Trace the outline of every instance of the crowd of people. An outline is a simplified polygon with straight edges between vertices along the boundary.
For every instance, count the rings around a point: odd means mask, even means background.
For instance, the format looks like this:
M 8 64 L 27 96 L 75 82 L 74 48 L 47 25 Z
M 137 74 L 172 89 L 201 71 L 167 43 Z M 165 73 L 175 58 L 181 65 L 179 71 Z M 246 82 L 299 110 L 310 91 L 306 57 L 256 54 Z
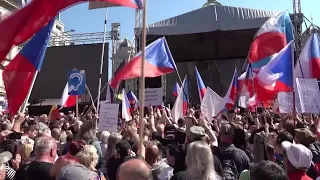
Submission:
M 289 115 L 272 113 L 272 109 L 264 109 L 258 113 L 243 112 L 239 113 L 231 112 L 223 113 L 211 120 L 206 119 L 198 109 L 189 109 L 186 116 L 174 121 L 167 107 L 150 107 L 144 116 L 144 125 L 140 127 L 139 118 L 139 113 L 135 112 L 131 121 L 119 120 L 118 132 L 99 131 L 95 126 L 99 116 L 89 113 L 77 119 L 73 113 L 65 114 L 61 113 L 59 119 L 51 119 L 44 115 L 33 117 L 22 114 L 16 116 L 11 120 L 1 114 L 0 153 L 0 180 L 114 180 L 270 180 L 303 180 L 320 179 L 320 154 L 319 135 L 317 131 L 318 117 L 314 115 Z M 139 136 L 139 129 L 143 128 L 143 137 Z

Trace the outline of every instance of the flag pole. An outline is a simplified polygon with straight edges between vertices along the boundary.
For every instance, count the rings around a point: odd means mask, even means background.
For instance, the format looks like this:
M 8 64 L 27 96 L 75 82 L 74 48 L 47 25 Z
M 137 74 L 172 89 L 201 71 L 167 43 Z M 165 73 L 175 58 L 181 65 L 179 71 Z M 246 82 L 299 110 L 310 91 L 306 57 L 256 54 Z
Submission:
M 99 114 L 98 111 L 99 111 L 100 99 L 101 92 L 100 92 L 102 80 L 103 67 L 104 61 L 105 48 L 106 40 L 107 23 L 108 15 L 108 8 L 106 8 L 104 24 L 104 29 L 103 40 L 102 49 L 101 58 L 100 67 L 99 78 L 98 87 L 97 104 L 96 108 L 97 112 L 95 113 Z
M 141 43 L 142 41 L 141 57 L 142 55 L 141 68 L 140 87 L 140 94 L 139 99 L 140 103 L 139 122 L 139 134 L 140 140 L 139 149 L 140 149 L 139 153 L 140 157 L 143 157 L 142 153 L 143 145 L 143 141 L 142 143 L 144 131 L 144 106 L 145 86 L 145 73 L 144 75 L 145 67 L 145 63 L 146 49 L 145 51 L 146 43 L 146 32 L 147 28 L 146 27 L 147 19 L 146 15 L 147 11 L 147 0 L 143 0 L 143 11 L 142 28 L 142 32 L 141 39 L 142 37 Z
M 37 77 L 39 71 L 37 70 L 35 73 L 31 83 L 31 85 L 28 91 L 28 93 L 23 104 L 22 105 L 20 109 L 20 113 L 24 113 L 28 103 L 30 96 L 32 92 L 33 87 Z
M 79 120 L 79 105 L 78 96 L 76 99 L 76 119 Z
M 292 93 L 293 101 L 292 99 L 293 105 L 293 111 L 292 113 L 294 117 L 293 118 L 294 122 L 294 126 L 296 126 L 296 113 L 297 115 L 296 109 L 295 94 L 295 81 L 294 70 L 295 54 L 295 46 L 291 45 L 291 48 L 292 58 L 293 56 L 292 61 L 292 86 L 293 86 Z M 298 57 L 297 55 L 296 58 Z M 292 41 L 291 43 L 293 43 Z

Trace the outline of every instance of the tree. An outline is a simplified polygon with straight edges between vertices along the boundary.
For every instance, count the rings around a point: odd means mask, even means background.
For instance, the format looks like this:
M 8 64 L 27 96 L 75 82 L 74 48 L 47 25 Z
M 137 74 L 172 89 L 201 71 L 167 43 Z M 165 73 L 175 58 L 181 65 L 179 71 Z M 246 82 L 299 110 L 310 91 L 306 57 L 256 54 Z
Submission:
M 203 6 L 203 7 L 212 6 L 216 6 L 219 5 L 219 6 L 223 5 L 216 0 L 207 0 L 207 1 Z

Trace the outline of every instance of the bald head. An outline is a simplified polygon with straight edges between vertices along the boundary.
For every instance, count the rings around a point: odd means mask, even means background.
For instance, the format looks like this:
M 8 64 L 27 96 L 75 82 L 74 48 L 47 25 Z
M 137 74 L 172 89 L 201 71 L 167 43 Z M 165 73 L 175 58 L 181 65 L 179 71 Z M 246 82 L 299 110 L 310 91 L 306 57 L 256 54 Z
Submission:
M 132 159 L 125 162 L 119 167 L 118 172 L 118 180 L 152 180 L 151 170 L 149 168 L 145 162 L 139 159 Z
M 145 159 L 147 163 L 151 166 L 155 166 L 153 165 L 156 164 L 158 159 L 160 155 L 160 151 L 157 145 L 153 143 L 149 143 L 146 148 L 146 155 Z

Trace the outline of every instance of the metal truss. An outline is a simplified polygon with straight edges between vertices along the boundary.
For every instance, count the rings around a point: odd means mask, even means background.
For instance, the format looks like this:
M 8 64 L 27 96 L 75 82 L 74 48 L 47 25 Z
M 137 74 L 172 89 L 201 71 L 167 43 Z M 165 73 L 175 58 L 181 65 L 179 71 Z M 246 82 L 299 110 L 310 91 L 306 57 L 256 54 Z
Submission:
M 296 58 L 298 57 L 301 51 L 302 47 L 302 31 L 303 15 L 301 11 L 301 1 L 299 0 L 293 0 L 293 22 L 295 29 L 295 36 L 296 54 Z
M 71 34 L 63 33 L 59 35 L 60 34 L 52 34 L 49 42 L 49 46 L 64 46 L 73 45 L 86 44 L 103 43 L 104 33 L 105 32 L 94 32 L 96 33 L 91 33 L 75 34 Z M 112 40 L 111 32 L 106 32 L 105 35 L 106 40 Z

